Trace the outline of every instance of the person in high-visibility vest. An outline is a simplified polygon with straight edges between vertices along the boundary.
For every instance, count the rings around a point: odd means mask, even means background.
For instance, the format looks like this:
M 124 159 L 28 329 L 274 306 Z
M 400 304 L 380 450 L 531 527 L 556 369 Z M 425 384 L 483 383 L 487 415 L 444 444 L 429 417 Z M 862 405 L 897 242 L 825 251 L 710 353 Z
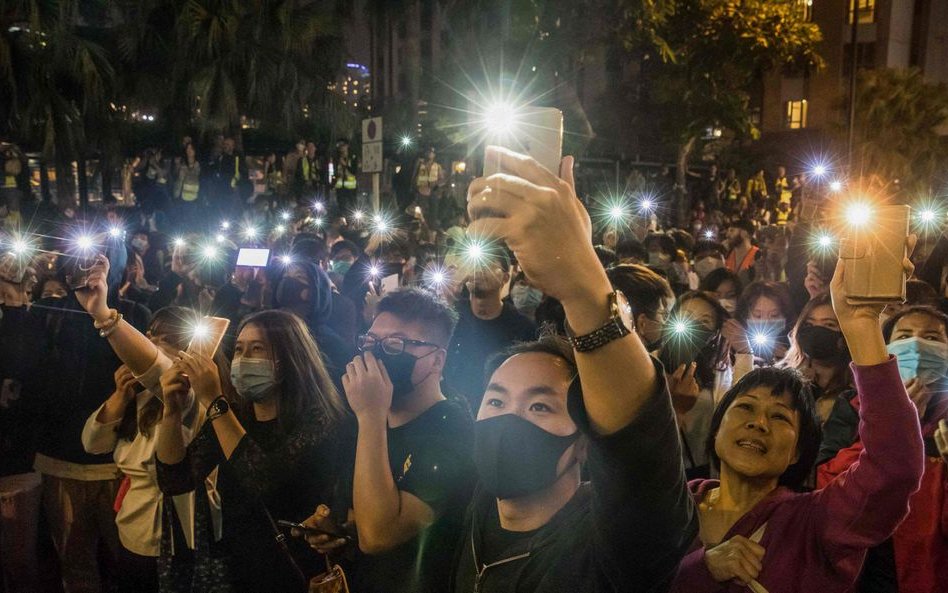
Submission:
M 304 154 L 297 161 L 295 187 L 297 193 L 297 197 L 306 197 L 310 198 L 319 193 L 323 182 L 323 174 L 320 160 L 317 153 L 317 149 L 315 143 L 311 141 L 306 144 Z
M 15 145 L 3 143 L 0 147 L 3 173 L 2 182 L 0 186 L 0 206 L 5 205 L 9 213 L 8 216 L 19 217 L 20 205 L 22 199 L 21 178 L 25 171 L 23 155 Z
M 241 191 L 246 191 L 246 183 L 248 179 L 248 172 L 241 155 L 236 152 L 236 143 L 234 138 L 227 137 L 223 139 L 221 155 L 216 160 L 214 173 L 215 181 L 212 199 L 222 217 L 230 217 L 237 214 L 241 207 Z
M 346 213 L 355 207 L 357 191 L 356 164 L 349 152 L 349 143 L 342 139 L 337 145 L 337 155 L 333 162 L 333 175 L 331 184 L 336 194 L 336 200 L 340 212 Z
M 786 167 L 780 165 L 777 170 L 777 174 L 774 183 L 775 194 L 778 199 L 778 203 L 786 202 L 789 205 L 792 199 L 791 185 L 787 177 Z
M 434 148 L 430 146 L 424 159 L 419 159 L 415 170 L 413 184 L 416 195 L 416 203 L 422 209 L 422 213 L 429 228 L 436 229 L 440 227 L 439 212 L 439 194 L 438 189 L 443 185 L 445 177 L 443 168 L 436 160 L 436 153 Z
M 197 224 L 199 216 L 199 199 L 201 195 L 201 166 L 193 143 L 187 143 L 184 148 L 184 158 L 178 164 L 175 179 L 175 185 L 173 194 L 180 224 L 188 228 L 192 228 Z

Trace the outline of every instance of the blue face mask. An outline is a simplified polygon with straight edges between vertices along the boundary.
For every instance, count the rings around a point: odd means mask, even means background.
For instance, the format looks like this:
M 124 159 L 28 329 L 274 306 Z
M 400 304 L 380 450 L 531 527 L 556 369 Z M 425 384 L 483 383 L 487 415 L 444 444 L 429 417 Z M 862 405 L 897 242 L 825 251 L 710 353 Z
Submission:
M 890 354 L 896 356 L 901 377 L 904 382 L 916 378 L 924 384 L 933 383 L 944 378 L 948 372 L 948 344 L 916 337 L 906 338 L 889 343 L 887 349 Z
M 332 271 L 337 274 L 341 276 L 345 276 L 351 267 L 352 263 L 347 261 L 341 260 L 333 261 L 332 266 Z
M 275 366 L 272 360 L 265 359 L 243 358 L 235 358 L 232 364 L 230 376 L 235 389 L 240 396 L 252 402 L 261 402 L 272 394 L 277 383 L 275 376 Z
M 515 284 L 510 291 L 510 295 L 513 303 L 516 309 L 521 312 L 526 311 L 530 312 L 535 311 L 541 301 L 543 296 L 543 292 L 539 290 L 524 284 Z

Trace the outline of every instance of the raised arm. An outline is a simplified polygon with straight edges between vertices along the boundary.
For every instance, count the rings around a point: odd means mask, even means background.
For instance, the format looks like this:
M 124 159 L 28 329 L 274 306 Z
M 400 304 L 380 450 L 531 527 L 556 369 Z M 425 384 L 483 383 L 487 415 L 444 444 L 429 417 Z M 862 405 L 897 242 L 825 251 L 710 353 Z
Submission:
M 119 320 L 106 337 L 116 354 L 137 378 L 143 376 L 156 365 L 163 368 L 170 366 L 170 360 L 144 335 L 124 320 Z M 108 286 L 107 282 L 110 266 L 109 260 L 103 256 L 98 256 L 94 269 L 88 277 L 86 287 L 76 291 L 77 298 L 85 310 L 90 314 L 97 325 L 108 325 L 116 312 L 108 307 Z
M 918 489 L 923 470 L 923 446 L 917 411 L 909 398 L 899 374 L 897 361 L 888 355 L 880 327 L 883 305 L 853 305 L 848 302 L 844 283 L 847 263 L 840 259 L 831 284 L 833 305 L 852 357 L 856 387 L 860 398 L 859 436 L 864 448 L 855 464 L 816 495 L 823 541 L 830 556 L 839 557 L 853 550 L 877 545 L 888 537 L 909 511 L 908 498 Z M 910 276 L 913 265 L 906 259 L 905 266 Z
M 587 424 L 583 429 L 590 437 L 588 467 L 594 494 L 591 531 L 604 576 L 609 582 L 635 583 L 644 590 L 665 588 L 698 529 L 692 501 L 686 487 L 678 436 L 669 395 L 657 363 L 650 356 L 635 332 L 589 352 L 575 352 Z M 469 212 L 473 221 L 469 234 L 503 239 L 515 254 L 530 282 L 563 303 L 570 329 L 578 336 L 595 331 L 609 320 L 610 283 L 592 248 L 590 218 L 574 191 L 571 156 L 563 160 L 560 179 L 528 157 L 492 147 L 504 173 L 474 180 L 469 190 Z M 649 537 L 629 537 L 630 533 L 649 533 Z

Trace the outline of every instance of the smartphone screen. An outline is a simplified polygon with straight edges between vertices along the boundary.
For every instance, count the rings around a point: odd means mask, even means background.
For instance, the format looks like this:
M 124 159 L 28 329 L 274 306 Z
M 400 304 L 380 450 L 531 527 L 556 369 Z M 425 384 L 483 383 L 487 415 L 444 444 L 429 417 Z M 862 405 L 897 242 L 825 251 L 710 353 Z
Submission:
M 69 256 L 66 275 L 69 288 L 74 290 L 78 290 L 86 287 L 86 282 L 96 262 L 97 254 L 93 253 L 88 255 Z
M 193 354 L 198 354 L 213 358 L 229 326 L 229 319 L 217 317 L 204 317 L 195 324 L 193 331 L 192 338 L 187 348 L 187 352 Z
M 258 268 L 267 267 L 270 255 L 270 249 L 260 248 L 241 248 L 239 250 L 236 265 L 241 266 Z
M 517 152 L 529 155 L 554 174 L 558 176 L 562 152 L 563 130 L 563 113 L 557 108 L 530 107 L 525 108 L 517 113 L 513 127 L 508 136 L 502 139 L 488 139 L 488 144 L 499 145 Z M 501 171 L 500 163 L 495 159 L 490 159 L 485 156 L 484 175 L 488 176 Z

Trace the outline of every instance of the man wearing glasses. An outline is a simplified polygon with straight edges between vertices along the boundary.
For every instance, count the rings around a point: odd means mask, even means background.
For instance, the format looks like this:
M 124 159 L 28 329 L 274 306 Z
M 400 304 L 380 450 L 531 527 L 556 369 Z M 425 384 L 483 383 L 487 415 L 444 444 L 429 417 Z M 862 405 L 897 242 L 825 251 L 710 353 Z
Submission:
M 385 592 L 441 592 L 446 590 L 457 537 L 463 523 L 463 514 L 472 492 L 476 473 L 472 460 L 473 422 L 465 402 L 446 399 L 439 388 L 446 357 L 446 348 L 458 316 L 433 294 L 416 290 L 402 290 L 388 294 L 379 302 L 376 316 L 368 332 L 359 338 L 360 354 L 349 363 L 342 381 L 346 396 L 359 424 L 352 487 L 352 509 L 350 515 L 358 536 L 359 553 L 349 575 L 351 590 L 362 593 Z M 307 541 L 322 553 L 346 543 L 327 535 L 307 535 Z M 326 507 L 321 507 L 305 524 L 333 532 Z

